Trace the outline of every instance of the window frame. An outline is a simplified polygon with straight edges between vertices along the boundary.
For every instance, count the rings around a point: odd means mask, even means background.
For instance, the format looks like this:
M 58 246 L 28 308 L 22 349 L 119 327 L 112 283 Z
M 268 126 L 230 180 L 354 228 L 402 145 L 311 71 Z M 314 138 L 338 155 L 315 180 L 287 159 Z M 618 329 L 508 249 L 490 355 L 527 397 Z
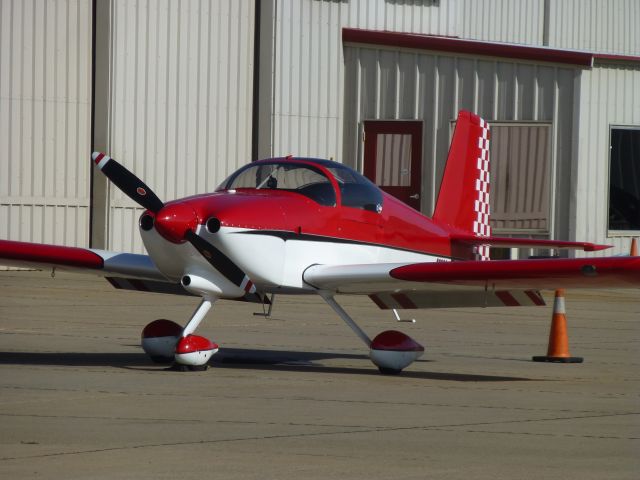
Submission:
M 609 214 L 611 206 L 611 183 L 612 149 L 612 132 L 614 129 L 623 130 L 634 130 L 640 132 L 640 125 L 626 124 L 609 124 L 607 147 L 608 145 L 607 180 L 607 197 L 605 221 L 606 221 L 605 229 L 607 238 L 621 238 L 636 237 L 640 236 L 640 229 L 629 230 L 610 229 Z

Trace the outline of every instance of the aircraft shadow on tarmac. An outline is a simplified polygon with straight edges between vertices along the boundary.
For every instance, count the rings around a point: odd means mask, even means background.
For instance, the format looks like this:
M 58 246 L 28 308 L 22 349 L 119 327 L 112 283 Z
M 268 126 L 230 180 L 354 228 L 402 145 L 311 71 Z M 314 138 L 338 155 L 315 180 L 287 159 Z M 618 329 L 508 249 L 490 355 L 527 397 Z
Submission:
M 268 350 L 258 350 L 234 348 L 224 348 L 208 362 L 212 368 L 308 372 L 360 375 L 379 375 L 377 369 L 368 362 L 365 368 L 330 366 L 322 365 L 321 360 L 342 358 L 368 361 L 368 355 L 331 352 L 311 352 Z M 69 353 L 49 352 L 0 352 L 0 365 L 45 365 L 68 366 L 100 366 L 141 370 L 157 370 L 160 365 L 152 364 L 144 353 L 87 353 L 73 352 Z M 402 372 L 401 377 L 466 382 L 484 382 L 529 381 L 534 379 L 521 377 L 416 371 L 409 370 Z M 415 363 L 427 363 L 429 360 L 419 360 Z

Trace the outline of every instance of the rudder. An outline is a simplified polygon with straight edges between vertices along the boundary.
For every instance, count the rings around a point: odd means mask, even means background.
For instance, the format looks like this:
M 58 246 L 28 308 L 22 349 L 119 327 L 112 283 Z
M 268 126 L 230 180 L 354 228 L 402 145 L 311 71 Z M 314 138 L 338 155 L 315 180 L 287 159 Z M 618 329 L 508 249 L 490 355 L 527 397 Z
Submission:
M 460 111 L 453 136 L 433 217 L 434 221 L 457 232 L 471 233 L 479 238 L 491 236 L 489 196 L 490 191 L 489 150 L 490 131 L 488 123 L 478 116 L 467 111 Z M 476 260 L 489 260 L 489 246 L 476 246 L 473 251 Z

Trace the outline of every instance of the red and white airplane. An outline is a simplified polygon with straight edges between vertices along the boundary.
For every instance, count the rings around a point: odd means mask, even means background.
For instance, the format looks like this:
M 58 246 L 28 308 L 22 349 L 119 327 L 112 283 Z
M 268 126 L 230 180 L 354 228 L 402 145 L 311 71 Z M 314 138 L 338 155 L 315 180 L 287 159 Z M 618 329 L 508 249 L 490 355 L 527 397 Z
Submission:
M 142 347 L 155 360 L 170 360 L 189 368 L 203 368 L 219 346 L 193 333 L 217 299 L 236 299 L 269 304 L 269 294 L 312 294 L 321 296 L 370 349 L 371 360 L 384 372 L 400 372 L 425 351 L 417 341 L 395 330 L 384 331 L 372 340 L 334 299 L 336 294 L 368 295 L 381 309 L 545 305 L 538 289 L 550 288 L 613 287 L 637 288 L 640 284 L 640 257 L 576 259 L 488 260 L 489 246 L 595 250 L 609 247 L 588 243 L 491 237 L 489 223 L 489 125 L 476 115 L 463 111 L 459 114 L 433 218 L 428 218 L 383 191 L 359 173 L 334 161 L 305 158 L 274 158 L 250 163 L 229 176 L 214 192 L 164 203 L 136 176 L 107 155 L 95 152 L 92 157 L 99 169 L 128 196 L 146 209 L 138 222 L 147 255 L 0 240 L 0 264 L 94 272 L 105 277 L 117 288 L 199 296 L 203 299 L 184 328 L 168 320 L 156 320 L 143 329 Z

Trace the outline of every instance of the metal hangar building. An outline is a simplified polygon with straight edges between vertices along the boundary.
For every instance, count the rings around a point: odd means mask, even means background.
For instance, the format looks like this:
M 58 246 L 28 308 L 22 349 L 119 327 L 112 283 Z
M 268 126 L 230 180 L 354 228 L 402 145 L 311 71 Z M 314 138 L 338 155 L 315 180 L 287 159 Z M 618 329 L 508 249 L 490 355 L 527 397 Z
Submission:
M 627 252 L 630 237 L 640 234 L 640 4 L 638 0 L 103 0 L 0 0 L 0 238 L 138 252 L 143 248 L 136 231 L 140 209 L 91 168 L 90 151 L 103 150 L 129 167 L 165 200 L 213 190 L 232 171 L 253 159 L 285 155 L 333 158 L 367 173 L 378 185 L 395 188 L 406 201 L 427 215 L 432 213 L 457 112 L 467 108 L 491 123 L 492 224 L 495 234 L 614 244 L 613 254 Z M 495 256 L 521 256 L 532 252 L 496 251 Z

